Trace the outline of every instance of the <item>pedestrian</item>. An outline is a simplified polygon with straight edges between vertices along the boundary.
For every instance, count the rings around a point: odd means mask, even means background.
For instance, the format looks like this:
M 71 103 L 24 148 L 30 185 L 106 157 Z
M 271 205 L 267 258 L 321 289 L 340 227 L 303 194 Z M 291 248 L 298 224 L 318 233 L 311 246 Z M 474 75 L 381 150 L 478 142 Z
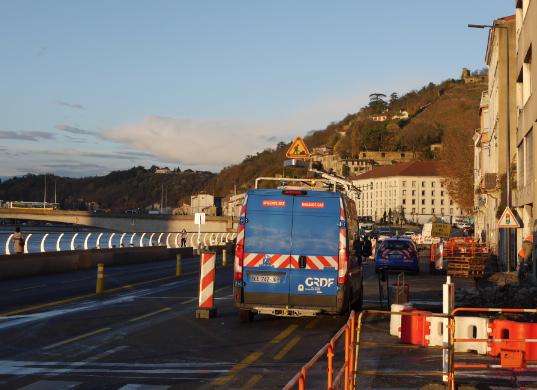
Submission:
M 362 246 L 363 244 L 360 239 L 360 235 L 356 233 L 355 238 L 353 244 L 354 253 L 356 258 L 360 261 L 360 264 L 362 261 Z M 363 264 L 366 265 L 368 264 Z
M 25 240 L 23 233 L 21 232 L 20 227 L 16 227 L 16 228 L 15 232 L 13 236 L 14 248 L 14 252 L 18 254 L 22 254 L 24 250 Z
M 468 232 L 465 228 L 463 231 L 464 238 L 465 237 L 469 236 L 468 235 Z
M 185 229 L 183 229 L 181 233 L 181 247 L 186 247 L 187 237 L 187 233 Z
M 486 234 L 484 230 L 482 230 L 481 235 L 481 243 L 485 244 L 486 242 Z
M 365 259 L 366 263 L 368 257 L 372 256 L 372 244 L 370 240 L 369 236 L 366 236 L 364 240 L 363 246 L 362 249 L 362 254 Z

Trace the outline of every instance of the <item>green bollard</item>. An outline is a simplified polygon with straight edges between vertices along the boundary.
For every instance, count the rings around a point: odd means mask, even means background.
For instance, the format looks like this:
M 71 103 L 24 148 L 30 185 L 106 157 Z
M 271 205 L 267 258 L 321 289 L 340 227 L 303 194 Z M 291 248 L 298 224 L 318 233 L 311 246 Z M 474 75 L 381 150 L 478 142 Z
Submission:
M 96 293 L 99 294 L 103 293 L 104 291 L 104 264 L 98 264 L 97 274 Z

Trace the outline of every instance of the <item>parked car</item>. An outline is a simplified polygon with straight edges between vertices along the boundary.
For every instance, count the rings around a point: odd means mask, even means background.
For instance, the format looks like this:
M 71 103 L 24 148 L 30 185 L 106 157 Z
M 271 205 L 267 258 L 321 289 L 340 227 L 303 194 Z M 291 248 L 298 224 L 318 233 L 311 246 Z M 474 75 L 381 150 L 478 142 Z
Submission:
M 422 250 L 417 248 L 415 244 L 410 239 L 401 237 L 395 237 L 393 238 L 389 238 L 383 241 L 376 250 L 375 259 L 375 273 L 379 273 L 380 268 L 387 266 L 388 269 L 401 270 L 405 270 L 412 271 L 415 275 L 419 274 L 419 267 L 420 259 L 419 252 Z
M 460 230 L 461 229 L 470 228 L 472 226 L 468 223 L 461 222 L 463 223 L 458 223 L 457 226 Z
M 410 236 L 417 234 L 412 231 L 407 231 L 405 232 L 404 232 L 403 236 L 408 237 L 412 237 Z

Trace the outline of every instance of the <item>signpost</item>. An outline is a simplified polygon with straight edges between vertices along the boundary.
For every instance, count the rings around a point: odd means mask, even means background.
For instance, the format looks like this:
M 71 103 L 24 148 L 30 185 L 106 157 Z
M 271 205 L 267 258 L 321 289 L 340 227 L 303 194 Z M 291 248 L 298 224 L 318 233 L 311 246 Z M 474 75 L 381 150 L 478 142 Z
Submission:
M 198 225 L 198 251 L 200 248 L 200 232 L 201 224 L 205 224 L 205 213 L 195 213 L 195 218 L 194 223 Z
M 497 228 L 520 228 L 520 224 L 519 224 L 517 219 L 508 206 L 504 211 L 497 224 Z
M 295 159 L 300 158 L 305 159 L 310 157 L 310 154 L 305 145 L 304 142 L 301 137 L 296 137 L 295 141 L 291 144 L 291 146 L 285 155 L 289 158 Z
M 431 236 L 435 237 L 439 237 L 448 239 L 450 238 L 451 230 L 451 225 L 446 223 L 433 223 L 432 226 L 431 232 Z

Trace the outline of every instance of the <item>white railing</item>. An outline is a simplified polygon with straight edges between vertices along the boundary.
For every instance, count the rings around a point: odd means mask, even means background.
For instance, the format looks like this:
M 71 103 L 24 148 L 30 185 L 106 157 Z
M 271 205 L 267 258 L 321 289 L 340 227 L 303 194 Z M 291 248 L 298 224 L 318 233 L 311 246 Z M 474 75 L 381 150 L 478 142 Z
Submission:
M 165 245 L 169 248 L 177 248 L 181 246 L 181 232 L 116 233 L 31 233 L 25 234 L 25 240 L 24 253 L 34 253 L 62 251 L 82 249 L 86 250 L 91 249 L 103 249 L 129 247 L 141 247 L 159 245 Z M 186 246 L 197 248 L 199 243 L 202 246 L 215 245 L 222 242 L 231 242 L 236 237 L 236 233 L 232 232 L 204 232 L 200 233 L 188 233 Z M 8 255 L 12 254 L 13 244 L 13 233 L 0 233 L 0 247 L 5 249 L 3 254 L 0 249 L 0 255 L 4 254 Z

